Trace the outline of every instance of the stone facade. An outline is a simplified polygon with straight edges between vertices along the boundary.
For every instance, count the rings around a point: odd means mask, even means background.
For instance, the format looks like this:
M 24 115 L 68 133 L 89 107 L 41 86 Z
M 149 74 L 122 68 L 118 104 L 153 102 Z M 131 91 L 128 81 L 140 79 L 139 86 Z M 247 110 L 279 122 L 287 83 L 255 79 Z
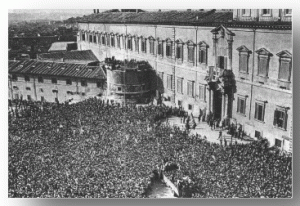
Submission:
M 257 26 L 259 22 L 267 21 L 263 11 L 251 10 L 255 18 L 246 20 L 253 21 L 251 25 L 246 22 L 244 28 L 243 24 L 244 18 L 241 11 L 235 10 L 232 15 L 237 24 L 231 23 L 215 26 L 187 26 L 150 24 L 100 23 L 79 22 L 78 48 L 84 50 L 91 49 L 100 61 L 113 56 L 121 60 L 128 59 L 147 60 L 157 74 L 157 89 L 168 99 L 170 104 L 176 106 L 180 106 L 197 116 L 201 108 L 207 113 L 213 112 L 216 117 L 241 124 L 246 134 L 255 137 L 261 136 L 267 138 L 271 146 L 275 144 L 286 150 L 290 150 L 292 117 L 292 68 L 291 64 L 292 56 L 292 34 L 291 27 L 285 27 L 284 21 L 288 21 L 288 15 L 283 15 L 283 10 L 272 10 L 273 18 L 282 18 L 283 23 L 278 27 L 268 28 L 268 24 Z M 145 52 L 143 42 L 146 44 Z M 114 44 L 109 43 L 113 40 Z

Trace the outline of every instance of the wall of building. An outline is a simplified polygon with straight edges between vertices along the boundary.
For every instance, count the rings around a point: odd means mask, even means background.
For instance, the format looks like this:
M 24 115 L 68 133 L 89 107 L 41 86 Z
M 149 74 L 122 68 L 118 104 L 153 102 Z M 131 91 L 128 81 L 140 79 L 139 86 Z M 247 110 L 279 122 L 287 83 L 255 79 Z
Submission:
M 279 62 L 279 58 L 276 54 L 284 50 L 286 50 L 292 53 L 292 30 L 277 30 L 259 29 L 255 30 L 248 28 L 227 28 L 234 33 L 232 49 L 232 69 L 236 79 L 237 91 L 234 96 L 232 118 L 242 125 L 246 133 L 253 137 L 256 130 L 263 131 L 263 136 L 269 139 L 271 145 L 275 143 L 275 138 L 280 139 L 284 136 L 291 138 L 292 110 L 292 94 L 291 89 L 280 89 L 278 81 Z M 88 30 L 111 33 L 128 34 L 146 37 L 150 36 L 164 40 L 169 38 L 173 41 L 180 39 L 185 43 L 190 40 L 197 44 L 204 40 L 208 46 L 207 53 L 207 64 L 200 64 L 198 61 L 198 44 L 195 50 L 195 62 L 191 63 L 187 61 L 187 45 L 184 44 L 183 61 L 176 60 L 174 52 L 171 58 L 166 57 L 166 45 L 164 41 L 163 46 L 163 57 L 157 55 L 157 49 L 154 54 L 150 54 L 150 47 L 149 40 L 147 40 L 147 53 L 141 52 L 141 44 L 138 53 L 135 49 L 134 40 L 132 52 L 122 48 L 122 37 L 121 40 L 121 48 L 113 48 L 85 41 L 78 41 L 79 47 L 81 50 L 91 49 L 99 59 L 113 56 L 117 59 L 128 59 L 147 60 L 156 72 L 159 78 L 163 72 L 162 79 L 157 79 L 163 83 L 163 88 L 159 88 L 168 98 L 175 94 L 175 100 L 173 104 L 178 106 L 178 101 L 182 101 L 182 105 L 187 111 L 190 104 L 194 108 L 189 111 L 198 116 L 199 109 L 208 109 L 208 104 L 209 92 L 206 90 L 205 100 L 200 100 L 198 96 L 199 92 L 199 84 L 207 85 L 205 78 L 208 72 L 208 67 L 216 65 L 213 53 L 213 35 L 211 31 L 214 27 L 169 26 L 153 25 L 111 25 L 79 23 L 79 30 Z M 258 83 L 257 73 L 258 65 L 258 54 L 255 52 L 263 47 L 273 54 L 270 60 L 268 77 L 263 84 Z M 288 111 L 287 129 L 286 131 L 273 127 L 274 113 L 276 105 L 291 107 Z M 251 51 L 248 64 L 248 74 L 243 74 L 239 72 L 239 51 L 236 49 L 241 46 L 245 46 Z M 265 108 L 265 123 L 254 121 L 255 107 L 255 103 L 257 99 L 268 101 Z M 237 113 L 237 99 L 238 95 L 246 96 L 246 115 L 241 115 Z M 194 81 L 194 96 L 187 96 L 187 81 Z M 177 92 L 177 78 L 183 78 L 183 94 Z M 173 75 L 173 80 L 172 89 L 167 88 L 167 75 Z M 284 146 L 285 148 L 289 147 L 287 142 Z M 157 41 L 155 41 L 155 48 L 157 45 Z
M 74 79 L 70 78 L 72 81 L 72 85 L 67 85 L 66 82 L 66 78 L 61 77 L 57 78 L 57 84 L 52 84 L 52 77 L 44 77 L 43 83 L 38 83 L 37 77 L 31 76 L 29 82 L 25 81 L 24 75 L 18 75 L 18 81 L 11 81 L 9 91 L 11 91 L 10 97 L 16 98 L 16 93 L 20 99 L 22 94 L 23 99 L 27 99 L 28 94 L 33 101 L 41 101 L 41 97 L 44 97 L 45 101 L 50 102 L 54 102 L 57 97 L 59 102 L 63 102 L 73 98 L 74 100 L 78 101 L 104 93 L 104 88 L 97 88 L 97 80 L 87 80 L 87 86 L 81 86 L 81 79 Z M 73 95 L 67 93 L 69 92 L 73 92 Z M 59 92 L 53 92 L 53 90 L 57 90 Z M 25 89 L 30 87 L 30 90 Z M 102 79 L 103 83 L 104 85 L 104 81 Z M 79 92 L 79 94 L 76 93 Z

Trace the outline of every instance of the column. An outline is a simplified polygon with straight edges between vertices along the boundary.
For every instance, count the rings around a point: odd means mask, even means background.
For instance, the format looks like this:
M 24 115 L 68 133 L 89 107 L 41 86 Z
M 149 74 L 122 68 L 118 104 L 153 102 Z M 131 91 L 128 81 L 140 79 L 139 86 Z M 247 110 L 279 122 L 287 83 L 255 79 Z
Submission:
M 228 36 L 231 38 L 227 40 L 228 44 L 228 52 L 227 50 L 228 55 L 227 68 L 228 70 L 232 70 L 232 42 L 233 44 L 232 36 Z
M 208 109 L 208 113 L 207 113 L 208 115 L 211 110 L 211 98 L 212 100 L 211 95 L 211 89 L 209 89 L 209 98 Z
M 221 115 L 221 119 L 224 119 L 225 111 L 225 98 L 226 98 L 224 93 L 222 91 L 222 108 Z
M 215 111 L 215 105 L 214 92 L 215 91 L 211 90 L 211 110 L 210 110 L 214 115 Z
M 225 97 L 224 102 L 225 106 L 224 113 L 224 118 L 226 118 L 227 120 L 228 114 L 228 94 L 225 94 L 224 97 Z
M 213 33 L 213 56 L 215 56 L 215 60 L 214 65 L 216 67 L 218 59 L 217 54 L 217 40 L 218 42 L 217 36 L 218 32 L 214 32 L 216 33 Z

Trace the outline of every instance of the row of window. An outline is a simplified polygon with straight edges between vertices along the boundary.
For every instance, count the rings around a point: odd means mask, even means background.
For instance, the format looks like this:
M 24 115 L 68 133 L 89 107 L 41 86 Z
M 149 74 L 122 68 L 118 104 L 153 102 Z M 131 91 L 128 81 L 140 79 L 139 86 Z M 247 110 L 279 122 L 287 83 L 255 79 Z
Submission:
M 183 52 L 184 48 L 183 45 L 185 44 L 180 38 L 174 42 L 170 39 L 162 40 L 158 38 L 157 40 L 150 36 L 149 38 L 140 37 L 127 35 L 128 36 L 120 35 L 116 35 L 112 33 L 110 34 L 98 34 L 98 43 L 107 46 L 116 47 L 121 49 L 121 45 L 120 40 L 122 37 L 122 48 L 124 49 L 133 50 L 134 48 L 137 53 L 141 47 L 141 52 L 147 53 L 147 40 L 149 41 L 149 45 L 150 49 L 149 50 L 150 54 L 155 54 L 155 49 L 158 55 L 162 57 L 165 56 L 171 58 L 173 53 L 173 46 L 175 46 L 175 58 L 180 60 L 184 60 Z M 207 49 L 210 47 L 202 40 L 198 45 L 198 62 L 205 64 L 207 64 Z M 190 41 L 186 42 L 188 51 L 187 61 L 193 63 L 195 62 L 195 52 L 196 44 L 189 40 Z M 96 38 L 96 34 L 88 34 L 90 43 L 97 43 Z M 81 36 L 81 40 L 85 42 L 85 32 Z M 155 41 L 157 41 L 157 47 L 155 48 Z M 115 37 L 117 41 L 117 45 L 115 45 Z M 135 48 L 133 47 L 133 40 L 135 44 Z M 164 52 L 164 47 L 166 48 L 165 53 Z
M 274 111 L 274 114 L 273 125 L 278 128 L 280 128 L 286 130 L 287 124 L 287 119 L 288 117 L 287 112 L 287 108 L 279 107 Z M 255 113 L 254 118 L 259 121 L 264 122 L 264 118 L 265 114 L 266 104 L 265 102 L 257 101 L 255 104 Z M 246 97 L 238 97 L 237 102 L 237 113 L 239 113 L 243 115 L 245 115 L 246 107 Z
M 202 101 L 206 101 L 206 85 L 202 84 L 199 84 L 198 87 L 198 91 L 197 95 L 200 100 Z M 193 81 L 187 81 L 187 95 L 191 97 L 195 97 L 195 92 L 196 94 L 195 87 L 195 82 Z M 177 77 L 177 93 L 182 94 L 184 94 L 183 90 L 184 90 L 183 78 L 179 77 Z M 172 85 L 173 79 L 173 75 L 167 75 L 167 89 L 172 90 L 173 90 L 173 83 Z M 163 80 L 163 74 L 162 71 L 159 75 L 162 80 Z
M 290 82 L 291 78 L 292 62 L 292 54 L 286 50 L 285 50 L 276 54 L 279 58 L 279 66 L 278 79 L 281 80 Z M 270 60 L 273 55 L 273 54 L 264 48 L 259 49 L 255 52 L 258 54 L 258 61 L 257 76 L 264 77 L 268 77 Z M 239 51 L 239 72 L 248 74 L 249 66 L 249 58 L 251 53 L 252 53 L 247 47 L 243 46 L 240 47 L 236 49 Z
M 272 9 L 262 9 L 261 11 L 261 15 L 264 16 L 271 16 L 272 14 Z M 241 10 L 242 16 L 251 16 L 251 9 L 243 9 Z M 292 9 L 283 9 L 283 15 L 287 16 L 291 16 L 292 12 Z
M 32 99 L 31 95 L 27 95 L 27 100 L 29 101 L 33 100 Z M 19 94 L 14 94 L 14 99 L 19 99 Z M 73 95 L 74 92 L 68 91 L 67 92 L 68 95 Z M 45 100 L 44 96 L 41 96 L 41 102 L 44 102 Z M 85 96 L 85 93 L 78 93 L 76 94 L 82 94 L 80 95 Z M 57 96 L 55 99 L 55 102 L 59 101 L 58 100 Z M 58 93 L 58 91 L 56 89 L 57 92 L 52 91 L 55 93 Z
M 85 80 L 81 80 L 81 86 L 85 86 L 84 87 L 88 86 L 87 81 Z M 72 80 L 70 79 L 66 79 L 66 85 L 72 85 Z M 45 82 L 44 81 L 44 78 L 40 76 L 38 78 L 38 82 L 41 83 Z M 16 75 L 12 75 L 12 79 L 13 81 L 17 81 L 18 80 L 18 76 Z M 30 77 L 26 75 L 25 74 L 24 78 L 26 82 L 29 82 L 30 81 Z M 51 78 L 51 82 L 54 84 L 57 84 L 57 78 Z M 97 82 L 97 87 L 100 88 L 104 85 L 103 84 L 102 82 Z

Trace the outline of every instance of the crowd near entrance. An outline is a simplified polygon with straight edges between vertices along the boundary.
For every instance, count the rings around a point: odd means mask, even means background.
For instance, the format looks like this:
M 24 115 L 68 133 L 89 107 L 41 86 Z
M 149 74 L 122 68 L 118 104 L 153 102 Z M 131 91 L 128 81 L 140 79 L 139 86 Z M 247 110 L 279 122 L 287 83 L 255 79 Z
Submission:
M 163 105 L 149 105 L 142 107 L 115 104 L 96 98 L 91 98 L 74 104 L 62 103 L 33 102 L 24 100 L 18 100 L 9 103 L 9 154 L 8 165 L 9 177 L 8 181 L 9 197 L 46 198 L 139 198 L 152 197 L 146 191 L 152 185 L 153 170 L 161 171 L 178 189 L 179 197 L 198 198 L 262 198 L 266 197 L 277 198 L 292 197 L 292 157 L 288 154 L 281 153 L 275 148 L 269 148 L 268 142 L 264 139 L 246 144 L 240 144 L 233 142 L 226 144 L 210 142 L 205 135 L 191 133 L 192 127 L 181 128 L 162 123 L 169 117 L 175 116 L 190 124 L 194 118 L 181 108 L 168 107 Z

